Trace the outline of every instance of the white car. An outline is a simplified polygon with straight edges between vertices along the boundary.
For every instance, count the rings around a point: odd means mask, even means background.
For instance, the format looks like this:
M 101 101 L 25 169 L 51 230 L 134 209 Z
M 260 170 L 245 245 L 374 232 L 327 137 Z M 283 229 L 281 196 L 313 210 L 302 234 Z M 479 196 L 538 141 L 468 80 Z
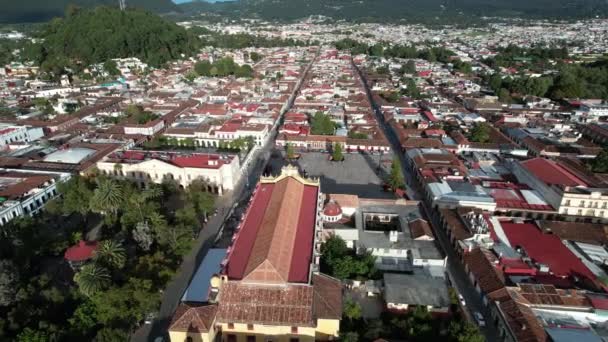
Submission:
M 458 294 L 458 298 L 461 305 L 461 306 L 465 307 L 463 306 L 466 306 L 466 302 L 464 298 L 461 294 Z
M 482 313 L 476 312 L 474 312 L 473 315 L 475 320 L 480 327 L 485 327 L 486 323 L 485 324 L 485 320 L 481 314 Z

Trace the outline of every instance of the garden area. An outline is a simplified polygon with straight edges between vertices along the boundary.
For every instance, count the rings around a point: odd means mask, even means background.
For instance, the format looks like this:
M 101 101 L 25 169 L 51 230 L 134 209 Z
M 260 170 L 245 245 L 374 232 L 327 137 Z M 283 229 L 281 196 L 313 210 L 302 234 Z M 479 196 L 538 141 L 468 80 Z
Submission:
M 214 208 L 215 196 L 204 191 L 205 183 L 196 180 L 185 190 L 170 182 L 140 190 L 130 182 L 113 180 L 100 175 L 86 177 L 75 176 L 67 182 L 59 185 L 60 197 L 49 202 L 44 212 L 36 216 L 17 219 L 0 228 L 0 341 L 38 342 L 47 341 L 128 341 L 131 332 L 139 326 L 147 315 L 158 311 L 162 291 L 191 247 L 207 215 Z M 85 239 L 87 235 L 97 241 L 97 248 L 92 258 L 73 270 L 64 259 L 63 255 L 67 248 Z

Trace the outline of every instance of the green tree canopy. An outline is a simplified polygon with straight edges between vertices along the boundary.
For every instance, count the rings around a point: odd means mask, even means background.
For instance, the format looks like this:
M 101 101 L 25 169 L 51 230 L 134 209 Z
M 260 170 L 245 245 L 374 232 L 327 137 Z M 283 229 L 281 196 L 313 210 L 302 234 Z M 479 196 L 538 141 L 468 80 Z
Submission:
M 489 141 L 490 139 L 490 126 L 486 123 L 479 123 L 474 125 L 473 129 L 471 130 L 469 140 L 473 142 L 485 143 Z
M 315 135 L 334 135 L 336 125 L 335 124 L 328 115 L 326 115 L 319 111 L 320 112 L 316 112 L 311 121 L 311 133 Z
M 341 161 L 345 158 L 344 157 L 342 150 L 342 145 L 339 143 L 335 143 L 333 146 L 332 156 L 332 160 L 335 161 Z
M 396 158 L 394 158 L 391 167 L 387 182 L 392 189 L 399 189 L 404 187 L 405 183 L 403 174 L 399 160 Z

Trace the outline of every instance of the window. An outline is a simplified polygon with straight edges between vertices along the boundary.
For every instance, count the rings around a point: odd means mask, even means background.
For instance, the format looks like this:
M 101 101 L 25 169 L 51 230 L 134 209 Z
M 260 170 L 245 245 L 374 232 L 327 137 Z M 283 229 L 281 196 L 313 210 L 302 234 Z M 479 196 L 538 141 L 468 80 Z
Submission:
M 290 342 L 299 342 L 299 338 L 290 338 Z
M 583 207 L 585 206 L 585 201 L 584 200 L 580 202 L 580 206 Z
M 228 329 L 234 329 L 234 323 L 228 323 Z
M 254 325 L 252 324 L 247 324 L 247 330 L 254 330 Z
M 232 334 L 228 334 L 227 337 L 227 342 L 236 342 L 237 340 L 236 335 Z M 229 325 L 231 324 L 230 322 Z
M 298 332 L 298 327 L 296 326 L 292 326 L 291 329 L 291 333 L 293 334 L 297 334 Z
M 256 341 L 256 337 L 253 335 L 248 335 L 246 339 L 247 342 L 254 342 Z
M 193 338 L 189 336 L 187 338 L 186 336 L 185 342 L 193 342 Z
M 565 206 L 570 206 L 570 200 L 566 200 L 565 202 Z

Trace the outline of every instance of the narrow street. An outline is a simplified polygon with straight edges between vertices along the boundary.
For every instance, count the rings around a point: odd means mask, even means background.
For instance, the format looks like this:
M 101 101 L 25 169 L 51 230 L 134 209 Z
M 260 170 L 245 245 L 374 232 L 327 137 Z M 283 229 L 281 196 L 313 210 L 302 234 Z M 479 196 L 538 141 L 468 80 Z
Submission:
M 368 85 L 367 80 L 361 70 L 355 66 L 365 89 L 379 125 L 384 132 L 388 140 L 395 155 L 398 156 L 406 182 L 406 192 L 411 199 L 419 200 L 426 215 L 429 219 L 438 243 L 443 252 L 447 257 L 447 263 L 446 270 L 453 286 L 464 298 L 466 302 L 465 313 L 471 319 L 472 313 L 478 311 L 484 316 L 486 323 L 486 327 L 480 329 L 487 341 L 498 341 L 498 335 L 489 311 L 482 302 L 481 298 L 469 280 L 462 264 L 450 244 L 447 236 L 445 232 L 441 227 L 439 213 L 430 210 L 428 204 L 414 178 L 407 168 L 405 155 L 402 151 L 401 145 L 397 136 L 390 125 L 385 121 L 380 109 L 375 102 Z
M 282 117 L 293 105 L 302 83 L 316 58 L 313 58 L 308 65 L 276 123 L 272 128 L 266 141 L 262 147 L 252 150 L 253 155 L 248 164 L 242 166 L 242 174 L 236 186 L 232 191 L 228 191 L 218 198 L 216 204 L 217 214 L 211 217 L 198 236 L 190 253 L 184 259 L 174 278 L 168 284 L 162 295 L 161 306 L 157 317 L 152 324 L 141 326 L 131 337 L 131 342 L 154 342 L 157 338 L 162 337 L 167 341 L 167 332 L 173 314 L 198 267 L 206 255 L 209 249 L 213 248 L 226 220 L 231 216 L 235 207 L 249 197 L 263 172 L 270 158 Z

